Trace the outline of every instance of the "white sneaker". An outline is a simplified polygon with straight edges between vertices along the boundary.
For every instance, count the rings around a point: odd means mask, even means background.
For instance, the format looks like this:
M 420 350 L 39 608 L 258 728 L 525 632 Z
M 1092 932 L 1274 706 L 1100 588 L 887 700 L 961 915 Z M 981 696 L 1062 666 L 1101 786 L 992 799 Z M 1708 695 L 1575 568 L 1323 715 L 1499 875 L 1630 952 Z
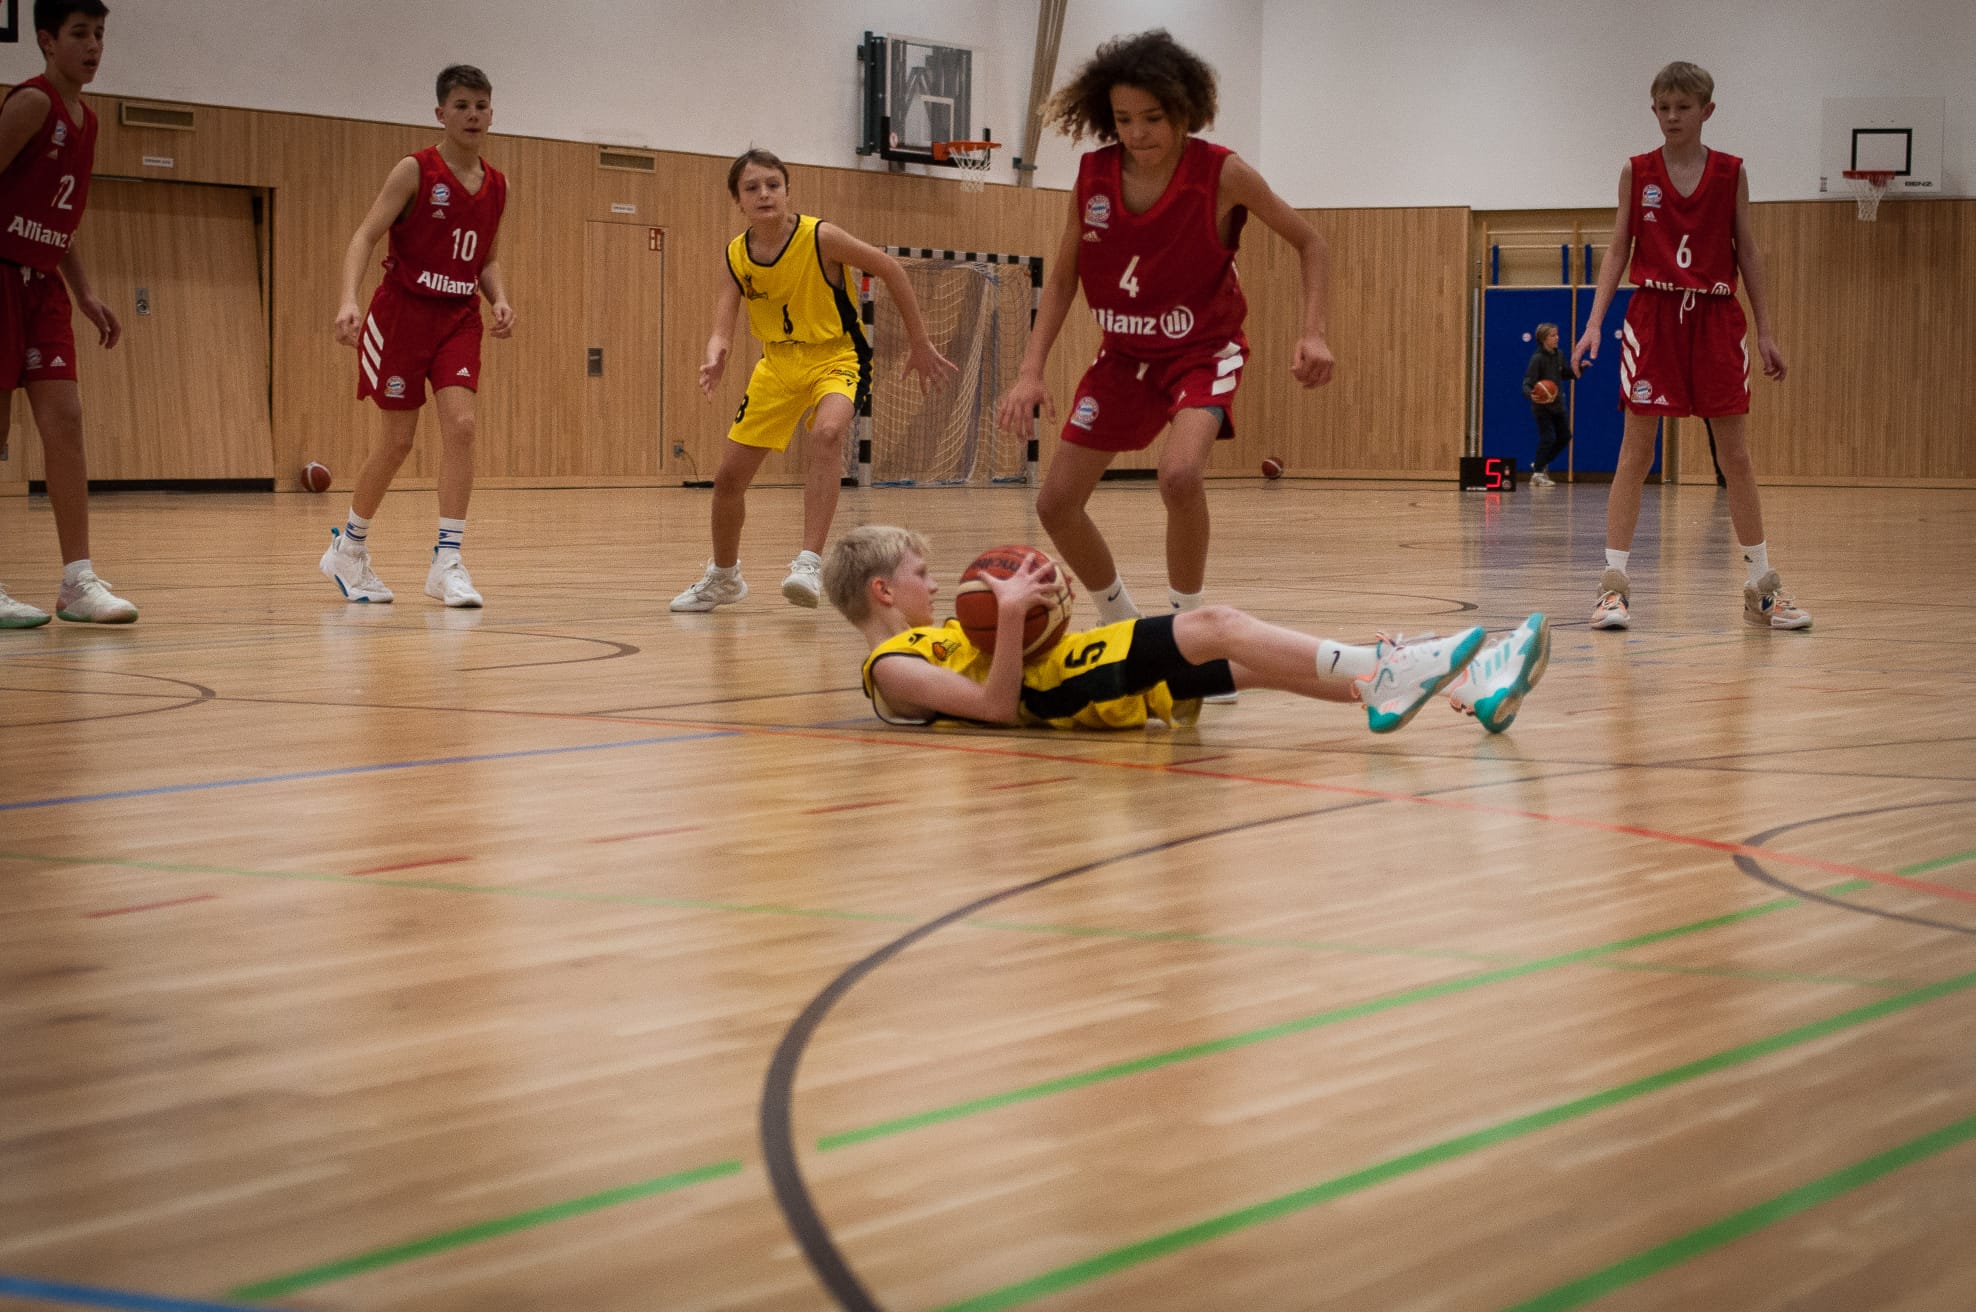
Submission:
M 1537 685 L 1548 663 L 1551 636 L 1548 620 L 1541 612 L 1530 615 L 1516 630 L 1485 647 L 1448 689 L 1449 700 L 1457 711 L 1476 717 L 1490 733 L 1501 733 L 1511 725 L 1526 694 Z
M 334 583 L 350 602 L 387 603 L 393 601 L 393 593 L 381 581 L 372 569 L 367 547 L 347 548 L 340 528 L 331 528 L 332 542 L 319 561 L 319 570 Z
M 1225 693 L 1204 696 L 1200 700 L 1207 704 L 1235 704 L 1239 702 L 1239 691 L 1230 691 Z
M 1545 487 L 1554 486 L 1554 481 L 1544 470 L 1536 470 L 1529 479 L 1529 486 L 1536 487 Z
M 780 586 L 782 595 L 791 603 L 804 608 L 817 608 L 821 594 L 821 561 L 806 550 L 791 562 L 789 573 Z
M 1472 661 L 1485 639 L 1484 629 L 1470 628 L 1443 640 L 1430 636 L 1411 640 L 1380 635 L 1374 672 L 1360 679 L 1359 698 L 1366 708 L 1369 728 L 1376 733 L 1390 733 L 1404 726 L 1430 698 L 1442 689 Z
M 674 612 L 706 612 L 721 606 L 739 602 L 748 595 L 748 586 L 741 576 L 739 562 L 730 570 L 722 571 L 710 561 L 702 578 L 671 600 L 669 609 Z
M 448 549 L 444 551 L 435 550 L 434 561 L 429 570 L 425 585 L 426 595 L 442 601 L 448 607 L 477 608 L 483 605 L 482 597 L 475 588 L 457 550 Z
M 1608 566 L 1602 574 L 1600 582 L 1601 594 L 1596 604 L 1590 623 L 1591 629 L 1626 629 L 1630 623 L 1628 605 L 1630 585 L 1626 573 Z
M 1779 630 L 1798 630 L 1811 628 L 1812 618 L 1782 588 L 1778 573 L 1771 569 L 1755 584 L 1746 584 L 1744 591 L 1746 621 L 1757 625 Z
M 134 622 L 138 617 L 137 606 L 111 593 L 110 585 L 89 570 L 84 570 L 74 583 L 63 583 L 58 595 L 56 616 L 68 622 L 122 624 Z
M 0 589 L 0 629 L 24 629 L 42 626 L 50 622 L 50 615 L 36 607 L 8 596 L 4 591 Z

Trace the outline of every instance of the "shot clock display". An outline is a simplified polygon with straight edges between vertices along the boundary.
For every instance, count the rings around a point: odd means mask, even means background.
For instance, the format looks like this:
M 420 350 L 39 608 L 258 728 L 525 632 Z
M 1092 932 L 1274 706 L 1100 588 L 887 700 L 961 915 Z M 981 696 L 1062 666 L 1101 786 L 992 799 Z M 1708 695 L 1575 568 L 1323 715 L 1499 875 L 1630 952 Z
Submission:
M 1459 462 L 1459 485 L 1461 490 L 1481 490 L 1503 492 L 1514 492 L 1517 486 L 1517 466 L 1514 458 L 1491 456 L 1463 456 Z

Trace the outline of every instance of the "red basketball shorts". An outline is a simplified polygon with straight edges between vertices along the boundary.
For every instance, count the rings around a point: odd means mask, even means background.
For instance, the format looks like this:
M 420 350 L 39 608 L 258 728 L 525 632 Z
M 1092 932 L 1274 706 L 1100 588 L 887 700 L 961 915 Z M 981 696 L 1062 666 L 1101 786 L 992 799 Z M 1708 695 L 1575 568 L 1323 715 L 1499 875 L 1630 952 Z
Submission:
M 1642 289 L 1634 293 L 1623 327 L 1620 380 L 1622 405 L 1632 414 L 1673 417 L 1688 416 L 1714 417 L 1746 414 L 1749 409 L 1749 359 L 1744 312 L 1735 297 Z
M 0 261 L 0 390 L 11 391 L 32 382 L 57 380 L 76 381 L 76 346 L 72 326 L 72 306 L 62 277 Z
M 411 410 L 424 405 L 428 380 L 434 392 L 446 387 L 463 387 L 477 392 L 483 328 L 478 301 L 411 296 L 383 283 L 376 291 L 359 333 L 359 399 L 370 398 L 383 410 Z
M 1151 445 L 1163 428 L 1182 410 L 1218 406 L 1226 415 L 1217 440 L 1229 440 L 1235 435 L 1232 404 L 1248 354 L 1247 340 L 1239 336 L 1217 348 L 1207 348 L 1166 360 L 1139 360 L 1104 349 L 1080 381 L 1062 435 L 1064 442 L 1093 449 L 1118 452 L 1142 450 Z

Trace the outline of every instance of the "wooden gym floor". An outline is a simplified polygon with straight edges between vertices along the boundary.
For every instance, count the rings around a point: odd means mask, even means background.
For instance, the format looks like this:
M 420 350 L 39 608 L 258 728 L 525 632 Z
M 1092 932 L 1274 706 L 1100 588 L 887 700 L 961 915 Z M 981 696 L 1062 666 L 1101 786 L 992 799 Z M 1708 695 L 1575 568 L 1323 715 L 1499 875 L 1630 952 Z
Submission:
M 1774 555 L 1818 625 L 1795 635 L 1745 627 L 1723 499 L 1713 487 L 1650 489 L 1635 557 L 1635 628 L 1588 633 L 1605 489 L 1480 493 L 1287 481 L 1214 487 L 1213 596 L 1339 638 L 1556 615 L 1555 659 L 1512 730 L 1495 739 L 1439 704 L 1387 739 L 1349 708 L 1252 693 L 1186 731 L 1097 735 L 882 728 L 857 692 L 858 640 L 847 624 L 780 600 L 798 492 L 758 491 L 743 553 L 754 596 L 712 616 L 666 613 L 705 555 L 707 498 L 689 491 L 482 492 L 467 548 L 487 609 L 449 612 L 421 595 L 432 496 L 394 493 L 372 536 L 395 606 L 343 606 L 314 566 L 345 497 L 110 495 L 96 500 L 96 560 L 144 614 L 127 630 L 61 625 L 0 635 L 0 1295 L 6 1308 L 573 1309 L 1560 1309 L 1967 1309 L 1976 1297 L 1976 597 L 1976 491 L 1767 489 Z M 838 522 L 905 521 L 934 535 L 943 583 L 993 541 L 1044 541 L 1025 490 L 847 493 Z M 1163 599 L 1159 499 L 1149 486 L 1106 486 L 1095 503 L 1141 602 Z M 0 501 L 0 580 L 37 604 L 53 600 L 53 529 L 44 502 Z

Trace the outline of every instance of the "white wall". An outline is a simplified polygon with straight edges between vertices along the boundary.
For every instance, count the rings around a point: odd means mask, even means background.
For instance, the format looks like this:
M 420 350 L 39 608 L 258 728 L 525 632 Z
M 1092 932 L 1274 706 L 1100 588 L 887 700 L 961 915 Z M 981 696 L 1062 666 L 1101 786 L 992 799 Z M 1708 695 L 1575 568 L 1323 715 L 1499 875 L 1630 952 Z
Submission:
M 1976 3 L 1966 0 L 1371 0 L 1072 0 L 1062 45 L 1059 82 L 1107 36 L 1162 25 L 1218 68 L 1223 110 L 1212 136 L 1248 156 L 1292 203 L 1304 206 L 1466 205 L 1483 209 L 1611 204 L 1620 160 L 1658 143 L 1646 98 L 1651 73 L 1670 58 L 1691 58 L 1712 69 L 1720 91 L 1708 139 L 1749 159 L 1754 196 L 1769 199 L 1815 195 L 1822 100 L 1828 96 L 1945 96 L 1944 193 L 1976 194 Z M 880 169 L 854 155 L 859 93 L 853 51 L 866 28 L 930 38 L 975 49 L 975 117 L 1006 142 L 1018 143 L 1036 28 L 1031 0 L 729 0 L 724 4 L 614 0 L 196 0 L 167 4 L 113 0 L 106 59 L 95 89 L 109 94 L 430 124 L 432 77 L 447 62 L 479 63 L 496 83 L 497 128 L 511 133 L 728 155 L 758 143 L 795 162 Z M 1076 150 L 1050 135 L 1039 150 L 1039 186 L 1068 187 Z M 0 75 L 15 80 L 39 69 L 31 44 L 0 54 Z M 1009 181 L 1013 144 L 999 152 L 995 181 Z
M 1649 83 L 1660 66 L 1674 59 L 1692 59 L 1715 75 L 1717 108 L 1704 139 L 1746 159 L 1755 200 L 1816 196 L 1822 103 L 1826 97 L 1945 96 L 1944 195 L 1976 193 L 1976 5 L 1967 0 L 1676 0 L 1398 0 L 1376 5 L 1344 0 L 1267 0 L 1263 30 L 1264 173 L 1292 203 L 1304 206 L 1468 205 L 1479 210 L 1613 205 L 1621 162 L 1660 143 L 1649 107 Z

